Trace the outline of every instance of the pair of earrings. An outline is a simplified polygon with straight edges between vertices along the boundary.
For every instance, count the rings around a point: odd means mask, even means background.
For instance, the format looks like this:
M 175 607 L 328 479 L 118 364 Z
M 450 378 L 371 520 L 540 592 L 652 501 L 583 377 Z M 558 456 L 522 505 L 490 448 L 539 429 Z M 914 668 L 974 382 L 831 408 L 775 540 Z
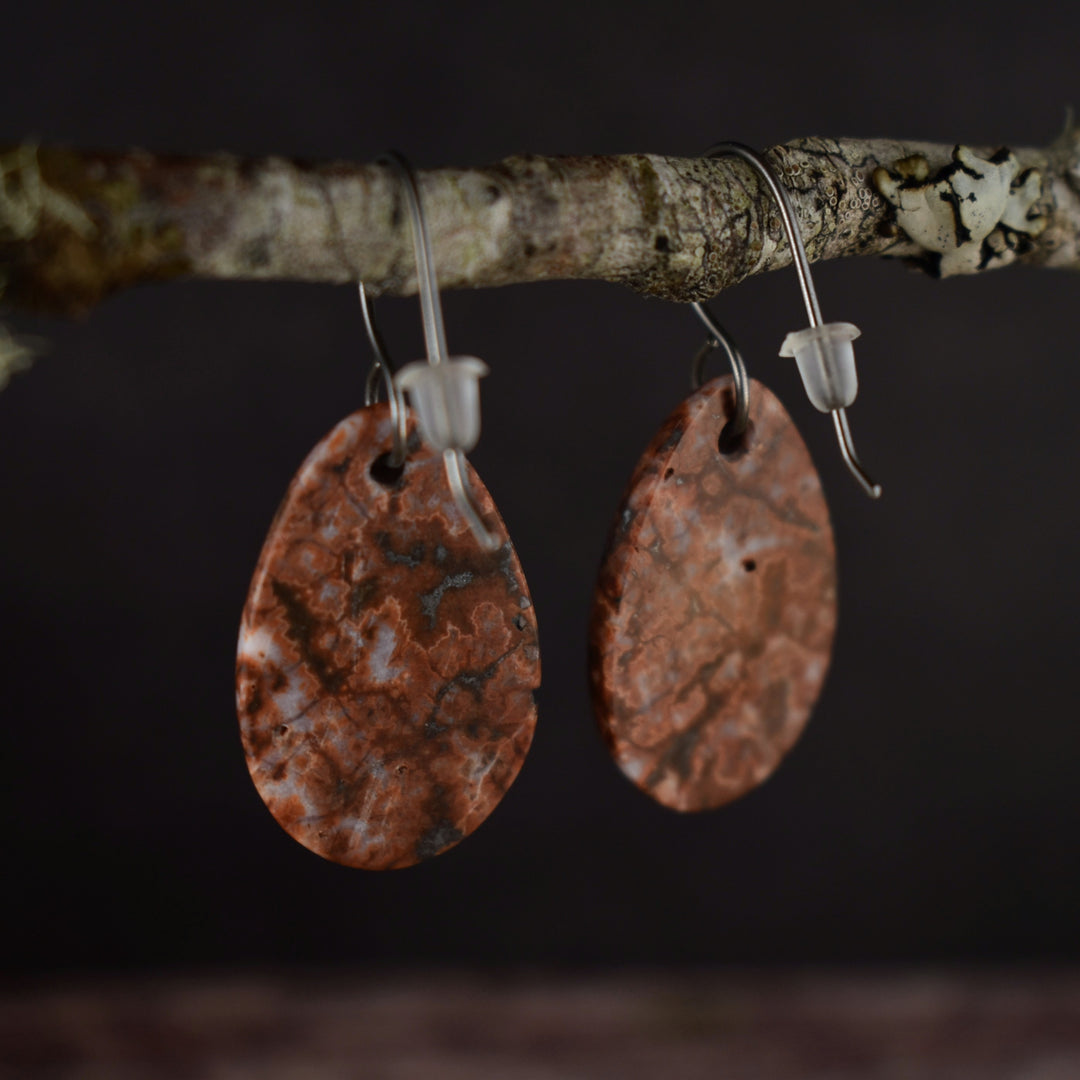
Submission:
M 448 358 L 426 224 L 412 171 L 394 154 L 411 217 L 428 358 L 393 375 L 361 284 L 360 299 L 376 359 L 366 384 L 365 408 L 342 421 L 314 448 L 294 479 L 265 542 L 244 611 L 236 679 L 242 739 L 251 776 L 273 816 L 295 839 L 327 859 L 372 870 L 405 867 L 451 848 L 485 819 L 516 777 L 533 736 L 540 671 L 536 620 L 524 576 L 493 502 L 464 457 L 479 436 L 478 378 L 488 370 L 476 357 Z M 734 373 L 703 385 L 669 417 L 638 465 L 618 515 L 601 569 L 590 635 L 593 698 L 600 726 L 623 773 L 660 803 L 683 811 L 719 806 L 766 779 L 798 736 L 824 681 L 836 619 L 834 543 L 821 487 L 808 452 L 781 404 L 759 383 L 748 380 L 738 349 L 701 305 L 693 306 L 711 334 L 694 368 L 717 346 L 726 351 Z M 720 144 L 709 155 L 737 154 L 760 171 L 779 203 L 812 326 L 787 337 L 781 355 L 794 355 L 814 405 L 832 413 L 846 462 L 871 496 L 879 493 L 855 458 L 844 410 L 856 392 L 851 324 L 823 324 L 789 197 L 763 158 L 739 144 Z M 402 406 L 401 390 L 408 390 L 416 417 Z

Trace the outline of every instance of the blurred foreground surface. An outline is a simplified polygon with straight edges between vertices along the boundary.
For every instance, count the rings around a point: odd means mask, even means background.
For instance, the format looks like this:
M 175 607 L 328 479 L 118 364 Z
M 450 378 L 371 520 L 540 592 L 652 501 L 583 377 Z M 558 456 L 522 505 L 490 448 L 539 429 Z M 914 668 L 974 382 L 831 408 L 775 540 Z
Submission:
M 361 978 L 234 977 L 160 981 L 109 979 L 57 985 L 7 985 L 0 994 L 0 1077 L 163 1078 L 354 1078 L 442 1078 L 493 1077 L 508 1080 L 609 1077 L 840 1080 L 999 1080 L 1074 1080 L 1080 1076 L 1080 973 L 841 975 L 801 974 L 711 975 L 632 972 L 599 976 L 366 975 Z

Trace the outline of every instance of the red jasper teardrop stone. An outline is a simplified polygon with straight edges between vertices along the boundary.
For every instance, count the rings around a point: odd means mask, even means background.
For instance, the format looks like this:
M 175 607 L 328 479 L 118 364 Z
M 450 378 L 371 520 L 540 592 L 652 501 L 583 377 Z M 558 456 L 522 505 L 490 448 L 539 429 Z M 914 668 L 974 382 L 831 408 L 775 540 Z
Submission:
M 440 454 L 420 445 L 410 421 L 409 457 L 399 474 L 386 469 L 381 458 L 392 444 L 389 410 L 380 403 L 345 418 L 314 448 L 294 479 L 265 541 L 244 612 L 238 651 L 237 692 L 242 742 L 252 779 L 273 816 L 295 839 L 328 860 L 369 869 L 401 868 L 443 852 L 477 828 L 515 780 L 533 735 L 536 715 L 533 693 L 540 681 L 536 620 L 524 575 L 489 494 L 470 468 L 466 479 L 485 521 L 503 542 L 494 553 L 481 549 L 452 500 Z
M 758 382 L 751 381 L 749 429 L 734 452 L 725 455 L 717 446 L 721 430 L 734 411 L 732 380 L 728 376 L 708 383 L 675 410 L 640 460 L 617 517 L 599 577 L 590 636 L 593 699 L 600 727 L 620 768 L 640 788 L 665 806 L 685 812 L 717 807 L 742 795 L 770 776 L 801 733 L 825 679 L 836 623 L 836 578 L 833 534 L 819 478 L 800 435 L 777 398 Z

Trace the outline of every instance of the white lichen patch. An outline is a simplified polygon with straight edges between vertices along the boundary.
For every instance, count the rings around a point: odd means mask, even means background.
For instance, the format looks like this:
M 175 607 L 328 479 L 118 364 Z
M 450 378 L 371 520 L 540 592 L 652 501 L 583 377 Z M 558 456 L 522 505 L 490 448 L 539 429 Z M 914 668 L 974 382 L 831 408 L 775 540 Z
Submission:
M 928 161 L 919 154 L 896 162 L 891 169 L 876 168 L 873 178 L 877 190 L 895 208 L 898 227 L 925 251 L 932 254 L 939 276 L 969 273 L 1007 264 L 1047 227 L 1047 217 L 1037 209 L 1042 193 L 1042 175 L 1037 168 L 1022 169 L 1014 153 L 1003 148 L 986 160 L 964 146 L 956 146 L 950 163 L 931 175 Z
M 85 239 L 90 239 L 95 233 L 94 223 L 81 207 L 70 198 L 46 184 L 41 176 L 36 145 L 24 145 L 0 155 L 0 231 L 6 231 L 19 241 L 34 236 L 43 217 L 50 217 L 60 221 Z

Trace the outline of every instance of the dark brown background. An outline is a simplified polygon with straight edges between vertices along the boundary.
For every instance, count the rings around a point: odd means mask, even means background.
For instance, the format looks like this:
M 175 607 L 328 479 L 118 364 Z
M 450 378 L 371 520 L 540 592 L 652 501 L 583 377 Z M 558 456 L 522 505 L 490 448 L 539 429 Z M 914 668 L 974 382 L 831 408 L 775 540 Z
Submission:
M 688 311 L 600 283 L 552 283 L 445 296 L 451 349 L 485 358 L 484 436 L 472 459 L 501 507 L 536 597 L 545 669 L 538 736 L 520 779 L 491 820 L 455 852 L 414 870 L 377 875 L 341 869 L 304 852 L 273 823 L 246 776 L 233 711 L 233 658 L 240 611 L 263 534 L 291 474 L 312 444 L 359 401 L 368 354 L 352 288 L 195 283 L 140 289 L 112 299 L 80 324 L 17 317 L 15 327 L 49 337 L 52 352 L 0 396 L 0 706 L 4 735 L 4 965 L 9 971 L 245 965 L 750 963 L 1080 959 L 1076 646 L 1080 630 L 1080 571 L 1077 567 L 1077 277 L 1023 268 L 938 284 L 886 262 L 846 262 L 816 271 L 825 317 L 858 322 L 862 393 L 851 417 L 859 450 L 887 490 L 874 506 L 843 472 L 827 421 L 808 406 L 777 346 L 804 318 L 791 272 L 743 284 L 715 304 L 752 366 L 788 404 L 818 460 L 834 514 L 841 565 L 841 623 L 830 680 L 806 735 L 774 780 L 728 810 L 686 819 L 649 804 L 607 761 L 589 713 L 584 665 L 586 612 L 610 514 L 640 449 L 684 392 L 688 359 L 702 337 Z M 19 5 L 4 12 L 4 137 L 183 152 L 221 150 L 363 160 L 395 145 L 423 166 L 484 163 L 511 153 L 697 152 L 720 137 L 762 145 L 801 135 L 883 135 L 991 145 L 1049 143 L 1078 92 L 1075 58 L 1080 9 L 986 5 L 756 4 L 735 15 L 693 4 L 288 4 Z M 381 303 L 385 335 L 402 362 L 421 354 L 415 301 Z

